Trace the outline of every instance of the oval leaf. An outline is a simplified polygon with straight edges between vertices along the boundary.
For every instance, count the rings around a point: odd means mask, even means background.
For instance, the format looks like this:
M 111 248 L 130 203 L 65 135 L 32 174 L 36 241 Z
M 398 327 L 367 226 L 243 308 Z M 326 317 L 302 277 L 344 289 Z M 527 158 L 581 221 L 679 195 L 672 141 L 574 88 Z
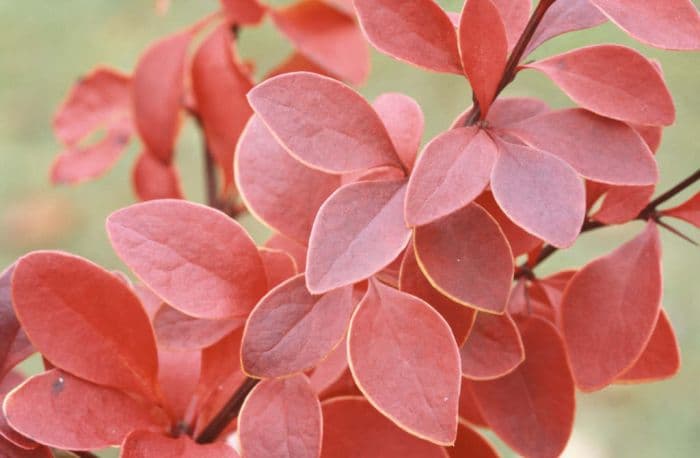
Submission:
M 377 114 L 362 96 L 347 86 L 333 79 L 306 72 L 298 72 L 275 77 L 256 86 L 247 96 L 252 107 L 281 143 L 297 158 L 311 167 L 332 173 L 339 173 L 366 169 L 383 165 L 398 165 L 399 161 L 388 133 Z
M 502 439 L 517 452 L 525 456 L 550 457 L 559 456 L 564 449 L 571 434 L 574 419 L 575 393 L 573 381 L 567 364 L 564 346 L 561 338 L 555 328 L 548 323 L 532 317 L 521 329 L 527 359 L 513 372 L 501 378 L 492 381 L 472 382 L 471 386 L 480 409 L 490 428 Z
M 491 191 L 486 191 L 474 201 L 484 208 L 495 221 L 496 221 L 506 237 L 511 248 L 512 252 L 514 258 L 528 253 L 544 242 L 529 233 L 513 222 L 503 211 L 495 200 Z
M 308 292 L 303 273 L 283 283 L 271 291 L 259 302 L 248 319 L 244 333 L 241 356 L 244 370 L 253 376 L 268 378 L 284 376 L 310 369 L 329 354 L 341 341 L 346 331 L 353 308 L 352 287 L 339 288 L 319 296 L 315 296 Z
M 579 388 L 586 391 L 592 391 L 603 388 L 628 369 L 636 362 L 649 342 L 660 310 L 662 283 L 660 259 L 661 249 L 659 235 L 655 223 L 650 222 L 640 235 L 610 253 L 587 264 L 571 280 L 562 299 L 562 328 L 574 377 Z
M 590 0 L 568 0 L 564 1 L 556 1 L 549 7 L 539 26 L 534 33 L 525 53 L 526 57 L 528 55 L 546 41 L 557 36 L 570 32 L 591 28 L 606 22 L 606 17 L 592 4 Z
M 491 171 L 496 159 L 496 146 L 485 131 L 472 128 L 458 128 L 446 131 L 428 144 L 419 159 L 409 181 L 406 198 L 405 215 L 407 223 L 412 226 L 425 225 L 464 207 L 480 194 L 489 182 Z
M 672 98 L 660 74 L 648 59 L 633 49 L 617 45 L 598 45 L 578 49 L 535 62 L 525 66 L 543 72 L 573 100 L 584 108 L 606 117 L 643 125 L 671 125 L 675 119 L 675 110 Z
M 188 437 L 182 436 L 177 438 L 169 437 L 164 434 L 144 431 L 136 431 L 128 435 L 121 447 L 120 458 L 150 458 L 154 457 L 183 458 L 195 457 L 200 458 L 238 458 L 238 454 L 224 442 L 218 442 L 210 444 L 198 444 Z
M 237 222 L 222 213 L 201 205 L 175 200 L 160 200 L 130 206 L 111 214 L 107 221 L 107 229 L 112 245 L 119 256 L 145 284 L 170 305 L 191 316 L 208 319 L 219 319 L 246 316 L 266 289 L 266 277 L 263 265 L 253 240 Z
M 156 313 L 153 320 L 153 325 L 157 338 L 160 347 L 174 351 L 189 351 L 200 350 L 214 344 L 235 329 L 244 325 L 244 319 L 209 320 L 194 318 L 164 304 Z
M 57 367 L 97 384 L 154 395 L 158 367 L 155 339 L 146 313 L 132 290 L 116 276 L 82 258 L 57 252 L 36 252 L 19 259 L 13 277 L 13 300 L 18 319 L 29 338 L 39 352 Z
M 371 44 L 383 53 L 395 58 L 433 71 L 462 74 L 462 70 L 457 41 L 457 35 L 451 20 L 434 0 L 416 0 L 409 2 L 402 0 L 355 0 L 355 8 L 363 30 Z
M 505 27 L 508 43 L 508 51 L 512 50 L 519 39 L 526 26 L 530 16 L 531 0 L 492 0 L 498 11 Z
M 438 313 L 422 300 L 371 280 L 368 292 L 353 315 L 348 338 L 348 357 L 353 377 L 361 391 L 376 408 L 399 426 L 417 437 L 442 445 L 452 445 L 456 437 L 460 379 L 460 367 L 458 349 L 448 325 Z
M 147 152 L 143 152 L 139 156 L 134 165 L 132 173 L 132 181 L 134 190 L 138 198 L 142 201 L 171 198 L 174 199 L 183 199 L 183 194 L 180 183 L 180 178 L 174 164 L 166 165 L 155 158 Z
M 553 245 L 560 248 L 568 247 L 575 241 L 579 233 L 585 217 L 585 189 L 582 181 L 575 171 L 565 162 L 551 154 L 523 146 L 499 141 L 499 155 L 491 177 L 491 188 L 494 198 L 507 216 L 522 228 Z
M 242 135 L 235 155 L 236 182 L 248 209 L 260 220 L 274 229 L 306 245 L 317 210 L 330 194 L 340 186 L 340 177 L 309 168 L 290 156 L 271 134 L 259 117 L 254 116 L 249 122 Z
M 290 378 L 262 381 L 252 390 L 241 408 L 238 431 L 240 436 L 242 454 L 248 458 L 286 457 L 291 458 L 315 458 L 320 456 L 322 423 L 320 404 L 306 377 L 301 374 Z
M 413 168 L 423 135 L 425 124 L 424 116 L 420 107 L 415 100 L 405 95 L 397 93 L 385 93 L 375 99 L 373 106 L 387 130 L 399 157 L 405 168 L 409 170 Z
M 426 226 L 421 226 L 415 230 L 414 244 L 416 256 L 421 267 L 426 276 L 437 289 L 456 302 L 491 313 L 503 313 L 506 307 L 514 270 L 512 254 L 507 241 L 497 224 L 484 209 L 475 204 L 471 204 L 463 209 Z
M 349 184 L 337 190 L 321 207 L 316 217 L 310 238 L 306 270 L 308 290 L 315 294 L 322 293 L 338 287 L 351 284 L 365 279 L 389 265 L 403 250 L 410 239 L 411 231 L 405 225 L 403 215 L 403 206 L 406 189 L 405 181 L 368 181 Z
M 477 380 L 487 380 L 501 377 L 515 370 L 525 359 L 525 355 L 522 340 L 516 324 L 508 314 L 500 315 L 493 315 L 479 312 L 467 340 L 460 350 L 462 365 L 462 375 L 468 379 Z

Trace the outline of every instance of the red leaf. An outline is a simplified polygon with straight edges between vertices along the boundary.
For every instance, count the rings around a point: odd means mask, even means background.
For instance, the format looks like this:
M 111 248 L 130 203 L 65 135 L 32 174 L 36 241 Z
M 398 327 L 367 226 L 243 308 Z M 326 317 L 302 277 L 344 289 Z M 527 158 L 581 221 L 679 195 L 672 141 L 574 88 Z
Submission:
M 157 359 L 155 339 L 147 316 L 133 291 L 114 275 L 84 259 L 63 253 L 46 251 L 32 253 L 20 259 L 16 266 L 12 283 L 14 306 L 20 323 L 37 350 L 55 366 L 94 383 L 127 390 L 134 390 L 152 397 L 156 395 Z
M 525 66 L 543 72 L 573 100 L 584 108 L 606 117 L 628 122 L 647 125 L 671 125 L 675 119 L 675 110 L 671 96 L 662 77 L 647 58 L 630 48 L 617 45 L 596 45 L 578 49 L 535 62 Z
M 366 169 L 383 165 L 398 165 L 399 161 L 391 140 L 378 115 L 360 94 L 338 81 L 312 73 L 301 72 L 278 76 L 258 85 L 247 96 L 254 110 L 291 154 L 309 166 L 332 173 L 347 172 Z
M 213 320 L 201 319 L 189 316 L 166 304 L 163 305 L 154 316 L 153 325 L 159 346 L 173 351 L 195 351 L 211 346 L 235 329 L 243 326 L 246 321 L 242 318 L 237 319 Z
M 488 441 L 465 422 L 460 421 L 458 428 L 458 434 L 454 447 L 446 448 L 451 458 L 461 458 L 465 457 L 482 458 L 497 458 L 500 456 Z
M 526 120 L 530 118 L 550 111 L 548 105 L 544 102 L 538 99 L 523 97 L 512 97 L 508 98 L 500 98 L 493 103 L 488 117 L 488 123 L 497 128 L 503 128 Z
M 210 34 L 195 53 L 192 63 L 192 88 L 196 102 L 198 115 L 205 133 L 208 147 L 224 175 L 224 182 L 228 185 L 233 184 L 233 158 L 237 142 L 252 112 L 245 95 L 253 86 L 250 76 L 240 63 L 232 47 L 233 37 L 227 24 L 221 24 Z
M 50 447 L 72 450 L 91 450 L 120 444 L 126 435 L 135 430 L 164 430 L 167 425 L 167 420 L 161 412 L 154 411 L 153 407 L 145 405 L 125 393 L 110 388 L 98 386 L 61 371 L 54 369 L 30 378 L 7 396 L 3 406 L 9 425 L 20 433 Z
M 192 34 L 189 30 L 162 39 L 151 45 L 141 57 L 134 71 L 132 80 L 133 116 L 137 129 L 146 149 L 163 163 L 169 164 L 172 160 L 176 138 L 180 123 L 180 113 L 183 102 L 186 52 L 192 38 Z
M 646 44 L 666 49 L 681 50 L 700 50 L 700 15 L 692 1 L 688 0 L 591 0 L 603 13 L 634 38 Z
M 315 296 L 309 293 L 306 287 L 303 273 L 283 283 L 271 291 L 259 302 L 248 319 L 244 333 L 241 356 L 244 370 L 253 376 L 267 378 L 280 377 L 310 369 L 328 355 L 341 341 L 346 331 L 355 304 L 352 298 L 352 287 L 339 288 L 320 296 Z
M 318 209 L 331 193 L 340 186 L 340 177 L 309 168 L 290 156 L 274 138 L 258 116 L 253 116 L 241 137 L 236 154 L 235 166 L 237 183 L 247 208 L 262 221 L 278 231 L 306 245 Z
M 607 191 L 598 211 L 591 216 L 595 220 L 607 224 L 621 224 L 635 219 L 649 202 L 654 193 L 655 185 L 649 186 L 611 186 Z
M 270 249 L 283 251 L 291 255 L 295 262 L 298 270 L 304 270 L 306 263 L 306 246 L 299 243 L 281 234 L 273 234 L 265 243 L 265 247 Z
M 553 3 L 546 13 L 540 25 L 536 30 L 524 55 L 528 55 L 546 41 L 557 36 L 570 32 L 591 28 L 606 22 L 606 18 L 596 7 L 591 4 L 590 0 L 568 0 L 564 1 L 560 0 Z
M 11 448 L 10 444 L 20 449 L 31 450 L 36 449 L 40 444 L 24 436 L 11 428 L 6 419 L 4 412 L 0 408 L 0 452 L 4 451 L 3 446 Z M 0 386 L 0 406 L 8 393 L 25 380 L 25 377 L 16 371 L 12 371 L 3 376 Z M 5 444 L 4 438 L 9 444 Z M 15 457 L 11 453 L 9 457 Z M 6 456 L 1 454 L 1 452 L 0 456 Z
M 458 345 L 463 344 L 469 334 L 476 316 L 475 310 L 453 301 L 433 287 L 420 268 L 415 255 L 413 247 L 409 247 L 401 265 L 399 282 L 400 290 L 422 299 L 438 311 L 447 322 L 452 330 L 453 334 Z
M 9 373 L 12 368 L 32 354 L 34 350 L 25 333 L 17 319 L 12 301 L 11 280 L 16 265 L 12 265 L 0 273 L 0 379 L 2 379 Z
M 380 51 L 394 58 L 431 70 L 439 72 L 462 74 L 462 70 L 457 41 L 457 35 L 451 20 L 434 0 L 416 0 L 409 2 L 402 0 L 355 0 L 355 7 L 361 25 L 369 42 Z
M 460 379 L 460 367 L 458 349 L 449 326 L 439 314 L 422 300 L 372 280 L 367 293 L 353 315 L 348 336 L 348 357 L 353 377 L 362 392 L 378 410 L 399 426 L 415 436 L 440 445 L 451 445 L 456 437 Z
M 173 352 L 161 349 L 158 354 L 159 358 L 159 371 L 158 376 L 166 407 L 173 424 L 181 422 L 187 425 L 191 424 L 196 413 L 194 410 L 197 400 L 194 396 L 197 389 L 201 371 L 201 351 L 181 351 Z
M 210 444 L 198 444 L 188 437 L 182 436 L 175 438 L 167 436 L 163 434 L 143 431 L 136 431 L 129 434 L 122 445 L 120 458 L 151 458 L 155 457 L 180 458 L 188 458 L 192 457 L 203 458 L 237 458 L 240 456 L 229 446 L 223 442 L 218 442 Z
M 309 381 L 314 391 L 321 398 L 325 391 L 330 388 L 344 376 L 349 371 L 347 359 L 347 345 L 344 337 L 338 346 L 334 349 L 320 362 L 309 376 Z
M 174 164 L 166 165 L 155 158 L 147 152 L 142 152 L 137 159 L 132 172 L 132 181 L 135 192 L 139 199 L 143 201 L 169 198 L 178 199 L 184 198 L 180 183 L 180 178 Z
M 415 458 L 447 458 L 443 448 L 410 435 L 403 431 L 376 411 L 364 398 L 357 396 L 330 399 L 322 404 L 323 418 L 323 435 L 322 458 L 390 457 Z
M 520 334 L 513 320 L 508 314 L 500 315 L 493 315 L 480 312 L 477 316 L 469 336 L 467 340 L 460 350 L 462 365 L 462 376 L 474 380 L 488 380 L 501 377 L 515 370 L 525 359 L 524 349 Z
M 530 234 L 514 223 L 510 219 L 501 209 L 490 191 L 486 191 L 474 201 L 484 208 L 497 223 L 506 237 L 511 248 L 513 257 L 516 258 L 521 255 L 528 253 L 543 242 L 540 239 Z
M 321 75 L 339 79 L 328 70 L 321 67 L 302 54 L 297 51 L 293 51 L 287 58 L 287 59 L 272 69 L 264 76 L 263 80 L 266 80 L 282 74 L 296 72 L 307 72 L 316 73 Z
M 487 428 L 488 426 L 481 413 L 481 411 L 477 403 L 469 380 L 463 377 L 461 383 L 459 410 L 460 424 L 464 421 L 479 427 Z
M 215 319 L 245 317 L 266 290 L 266 278 L 263 265 L 254 242 L 239 224 L 224 214 L 204 206 L 177 200 L 163 200 L 136 204 L 113 213 L 107 219 L 107 230 L 114 249 L 120 257 L 144 283 L 166 302 L 184 313 L 198 318 Z
M 262 247 L 258 250 L 264 265 L 267 279 L 268 288 L 269 290 L 299 273 L 295 260 L 291 255 L 284 251 L 267 248 Z
M 546 322 L 532 317 L 521 329 L 527 359 L 512 373 L 496 380 L 471 383 L 471 385 L 484 418 L 495 433 L 517 452 L 525 456 L 550 457 L 560 456 L 568 441 L 573 425 L 575 404 L 574 385 L 566 360 L 564 345 L 555 328 Z
M 264 380 L 253 389 L 244 403 L 239 416 L 239 433 L 243 455 L 249 458 L 289 457 L 298 458 L 316 458 L 320 455 L 322 425 L 321 406 L 306 377 L 301 374 L 293 377 L 282 379 Z
M 426 226 L 416 228 L 414 242 L 416 256 L 423 271 L 435 288 L 454 301 L 465 305 L 492 313 L 503 313 L 506 306 L 514 271 L 512 254 L 505 238 L 497 224 L 484 209 L 474 203 L 461 210 Z
M 459 31 L 459 46 L 462 65 L 477 100 L 481 108 L 481 119 L 485 118 L 492 102 L 496 96 L 501 77 L 505 68 L 508 51 L 508 40 L 504 23 L 497 8 L 491 0 L 470 0 L 465 3 L 461 16 Z
M 700 192 L 698 192 L 688 200 L 682 204 L 673 208 L 662 211 L 662 215 L 669 216 L 683 220 L 699 228 L 700 228 Z
M 405 213 L 406 222 L 412 226 L 419 226 L 431 223 L 464 207 L 480 194 L 488 184 L 497 153 L 496 146 L 485 131 L 472 128 L 458 128 L 444 132 L 428 144 L 420 157 L 410 178 L 406 196 Z
M 406 169 L 411 170 L 415 162 L 420 145 L 425 125 L 424 117 L 421 108 L 415 100 L 405 95 L 397 93 L 385 93 L 375 99 L 373 106 L 386 128 L 398 155 Z
M 263 18 L 266 12 L 265 7 L 257 0 L 220 0 L 223 9 L 227 16 L 227 18 L 232 24 L 249 25 L 253 25 L 259 23 Z
M 552 154 L 522 146 L 500 141 L 498 145 L 500 151 L 491 178 L 491 189 L 494 197 L 505 214 L 523 229 L 557 247 L 563 248 L 571 245 L 576 240 L 585 216 L 585 189 L 582 181 L 575 171 L 566 163 Z
M 605 387 L 634 364 L 647 346 L 659 314 L 662 290 L 661 268 L 660 263 L 661 249 L 658 231 L 654 223 L 650 222 L 641 234 L 609 254 L 590 262 L 573 277 L 566 290 L 562 302 L 562 328 L 574 377 L 579 388 L 586 391 L 593 391 Z
M 391 263 L 403 250 L 410 239 L 411 231 L 404 225 L 403 208 L 406 187 L 405 180 L 399 181 L 370 181 L 348 184 L 337 190 L 321 207 L 316 217 L 310 238 L 306 271 L 309 291 L 316 294 L 366 279 Z
M 286 36 L 301 53 L 317 64 L 353 84 L 360 84 L 368 77 L 370 63 L 368 48 L 360 29 L 351 16 L 347 15 L 319 0 L 302 0 L 294 4 L 278 9 L 271 9 L 271 16 L 278 29 Z M 342 52 L 338 52 L 339 46 L 342 46 Z
M 511 51 L 519 39 L 530 17 L 531 0 L 492 0 L 492 2 L 497 9 L 504 25 L 508 40 L 508 50 Z
M 662 309 L 651 337 L 643 353 L 633 366 L 622 374 L 615 382 L 622 383 L 644 383 L 666 379 L 675 376 L 680 369 L 680 349 L 674 331 L 666 312 Z
M 564 160 L 583 176 L 596 181 L 620 185 L 644 185 L 655 184 L 658 179 L 658 168 L 651 151 L 640 135 L 627 124 L 599 116 L 582 109 L 565 109 L 530 118 L 508 129 L 534 148 L 549 152 Z

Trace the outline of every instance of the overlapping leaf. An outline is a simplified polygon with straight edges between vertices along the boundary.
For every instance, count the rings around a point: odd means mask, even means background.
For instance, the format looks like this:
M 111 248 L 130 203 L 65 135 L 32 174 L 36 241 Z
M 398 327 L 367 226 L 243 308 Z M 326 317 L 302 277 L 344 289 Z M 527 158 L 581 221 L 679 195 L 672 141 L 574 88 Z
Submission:
M 143 201 L 168 198 L 177 199 L 183 198 L 183 193 L 181 188 L 179 175 L 173 163 L 167 166 L 147 152 L 143 152 L 139 156 L 134 165 L 132 173 L 132 181 L 135 193 L 139 199 Z
M 454 447 L 446 448 L 451 458 L 461 458 L 465 457 L 484 458 L 497 458 L 499 455 L 492 445 L 482 436 L 464 421 L 460 421 L 458 428 L 458 434 Z
M 15 314 L 12 299 L 11 281 L 15 266 L 12 265 L 0 273 L 0 379 L 4 378 L 14 366 L 29 356 L 34 350 L 19 322 Z
M 525 56 L 529 54 L 547 40 L 566 33 L 591 28 L 606 22 L 606 17 L 592 4 L 590 0 L 561 0 L 553 3 L 549 8 L 539 26 L 534 33 L 525 53 Z
M 200 350 L 212 345 L 235 329 L 244 325 L 244 319 L 240 318 L 236 319 L 214 320 L 201 319 L 189 316 L 168 305 L 164 304 L 153 317 L 153 326 L 160 346 L 174 351 L 185 351 Z
M 508 314 L 500 315 L 494 315 L 483 313 L 478 313 L 468 338 L 460 350 L 462 365 L 462 376 L 474 380 L 486 380 L 501 377 L 513 371 L 525 358 L 523 344 L 516 324 Z
M 388 132 L 396 151 L 404 166 L 408 171 L 413 168 L 421 141 L 425 124 L 424 116 L 420 107 L 415 100 L 405 95 L 397 93 L 385 93 L 376 98 L 372 105 L 385 126 Z
M 107 229 L 114 249 L 121 258 L 143 282 L 166 302 L 181 311 L 195 317 L 209 319 L 219 319 L 246 316 L 265 291 L 267 282 L 264 268 L 254 242 L 239 224 L 221 212 L 197 204 L 174 200 L 159 200 L 133 205 L 113 213 L 107 220 Z
M 663 211 L 663 215 L 669 216 L 683 220 L 699 228 L 700 228 L 700 192 L 698 192 L 685 202 L 678 206 Z
M 128 435 L 122 445 L 120 458 L 149 458 L 153 457 L 186 458 L 192 457 L 205 458 L 238 458 L 238 454 L 228 445 L 223 442 L 218 442 L 210 444 L 197 444 L 190 438 L 186 436 L 181 436 L 177 438 L 169 437 L 161 433 L 142 431 L 136 431 Z
M 348 338 L 348 356 L 353 376 L 358 386 L 374 406 L 398 425 L 416 436 L 441 445 L 449 445 L 455 441 L 457 430 L 457 416 L 460 382 L 460 367 L 458 349 L 448 325 L 438 313 L 422 300 L 371 280 L 369 290 L 353 315 Z
M 298 273 L 298 268 L 293 257 L 285 251 L 262 247 L 258 249 L 265 269 L 268 287 L 270 289 L 292 277 Z

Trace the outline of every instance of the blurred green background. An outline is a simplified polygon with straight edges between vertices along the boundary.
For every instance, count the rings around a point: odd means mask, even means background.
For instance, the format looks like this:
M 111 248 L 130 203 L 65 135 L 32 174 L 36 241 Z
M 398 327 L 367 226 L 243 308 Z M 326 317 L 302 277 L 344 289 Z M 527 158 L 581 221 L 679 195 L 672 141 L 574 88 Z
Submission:
M 135 201 L 130 186 L 130 167 L 139 148 L 135 141 L 117 166 L 102 179 L 76 187 L 53 188 L 48 181 L 48 169 L 59 148 L 50 127 L 51 117 L 73 83 L 97 64 L 109 64 L 130 73 L 139 54 L 152 40 L 179 29 L 216 8 L 216 0 L 174 1 L 168 15 L 157 15 L 152 0 L 64 0 L 59 2 L 0 0 L 0 264 L 2 268 L 27 251 L 44 248 L 59 248 L 82 255 L 109 268 L 125 269 L 111 251 L 103 227 L 105 217 L 112 211 Z M 700 332 L 700 250 L 664 232 L 664 302 L 681 342 L 683 365 L 680 375 L 671 381 L 641 386 L 614 387 L 592 395 L 579 395 L 575 433 L 565 456 L 575 457 L 695 457 L 700 449 Z M 533 55 L 537 58 L 588 44 L 610 41 L 629 45 L 660 61 L 677 104 L 678 122 L 666 130 L 658 156 L 662 178 L 658 189 L 663 191 L 700 166 L 700 54 L 662 52 L 638 44 L 610 25 L 552 40 Z M 470 103 L 470 90 L 463 78 L 427 73 L 373 52 L 373 74 L 360 91 L 370 99 L 385 91 L 400 91 L 418 99 L 427 117 L 426 140 L 448 127 L 452 119 Z M 584 235 L 573 249 L 557 254 L 540 268 L 543 273 L 582 264 L 638 233 L 642 223 L 623 225 Z M 268 23 L 256 29 L 243 31 L 241 38 L 242 54 L 255 60 L 260 74 L 275 65 L 292 48 Z M 178 160 L 188 198 L 201 202 L 203 194 L 201 148 L 199 135 L 189 123 L 185 128 L 178 144 Z M 558 108 L 572 103 L 539 73 L 524 72 L 508 90 L 506 94 L 542 97 Z M 264 229 L 249 218 L 244 222 L 260 241 L 265 237 Z M 460 10 L 461 0 L 443 0 L 439 2 L 452 11 Z M 691 226 L 680 223 L 676 226 L 698 238 Z M 691 194 L 688 190 L 673 203 Z

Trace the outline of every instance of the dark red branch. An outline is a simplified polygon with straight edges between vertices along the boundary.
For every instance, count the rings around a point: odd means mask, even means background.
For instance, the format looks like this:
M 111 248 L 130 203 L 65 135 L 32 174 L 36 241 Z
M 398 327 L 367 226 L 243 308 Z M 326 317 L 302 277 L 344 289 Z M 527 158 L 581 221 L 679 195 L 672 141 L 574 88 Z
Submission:
M 219 412 L 210 422 L 196 439 L 196 442 L 203 444 L 214 442 L 218 437 L 239 413 L 245 399 L 250 392 L 260 380 L 257 379 L 247 378 L 227 402 Z

